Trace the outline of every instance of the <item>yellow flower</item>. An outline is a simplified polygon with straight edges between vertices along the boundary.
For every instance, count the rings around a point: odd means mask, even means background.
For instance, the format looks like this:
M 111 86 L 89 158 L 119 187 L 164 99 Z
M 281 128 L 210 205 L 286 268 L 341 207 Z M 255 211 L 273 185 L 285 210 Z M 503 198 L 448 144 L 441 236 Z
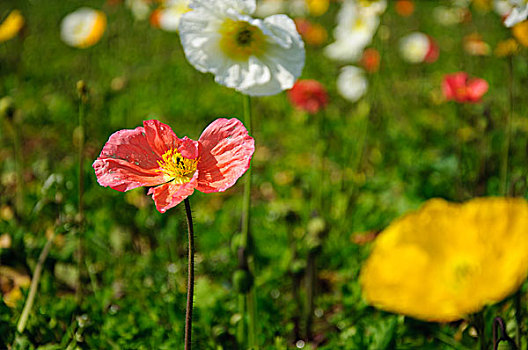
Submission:
M 528 47 L 528 21 L 524 21 L 514 25 L 512 28 L 512 33 L 519 43 L 521 43 L 523 46 Z
M 519 50 L 519 45 L 515 39 L 511 38 L 507 39 L 499 42 L 496 47 L 494 52 L 497 57 L 504 57 L 512 55 L 517 54 Z
M 19 10 L 12 10 L 2 24 L 0 24 L 0 43 L 11 39 L 17 35 L 22 28 L 24 24 L 24 19 Z
M 362 269 L 360 277 L 364 298 L 371 304 L 382 309 L 429 321 L 450 322 L 478 311 L 486 305 L 498 302 L 514 292 L 525 280 L 528 270 L 528 203 L 525 199 L 501 198 L 478 198 L 462 204 L 450 203 L 440 199 L 431 199 L 419 210 L 406 215 L 394 222 L 380 234 L 374 244 L 373 250 Z
M 320 16 L 327 12 L 329 5 L 329 0 L 305 0 L 309 13 L 314 16 Z

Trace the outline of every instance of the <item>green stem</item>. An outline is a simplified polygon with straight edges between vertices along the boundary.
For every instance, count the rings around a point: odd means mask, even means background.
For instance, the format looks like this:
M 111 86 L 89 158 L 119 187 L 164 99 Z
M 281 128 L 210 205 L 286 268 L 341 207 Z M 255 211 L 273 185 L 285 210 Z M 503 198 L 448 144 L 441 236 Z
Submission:
M 192 323 L 193 299 L 194 289 L 194 254 L 195 250 L 194 245 L 194 231 L 192 218 L 192 214 L 190 204 L 188 198 L 185 198 L 184 202 L 185 204 L 186 213 L 188 229 L 188 275 L 187 298 L 186 312 L 185 335 L 185 350 L 191 350 Z
M 304 335 L 306 340 L 312 340 L 312 327 L 314 304 L 315 290 L 316 268 L 316 252 L 310 252 L 307 258 L 306 277 L 305 283 L 306 293 L 306 301 L 304 318 Z
M 24 195 L 23 164 L 20 129 L 19 125 L 20 121 L 17 120 L 17 115 L 15 114 L 13 121 L 13 137 L 15 157 L 16 162 L 15 165 L 16 171 L 17 191 L 15 201 L 15 207 L 18 215 L 23 216 L 24 214 Z
M 41 275 L 42 271 L 43 265 L 48 255 L 52 245 L 53 240 L 55 236 L 55 232 L 49 237 L 49 238 L 40 255 L 34 272 L 30 287 L 29 293 L 27 298 L 21 315 L 19 321 L 17 325 L 17 330 L 19 333 L 23 333 L 31 310 L 33 305 Z
M 508 62 L 509 77 L 508 81 L 509 97 L 509 111 L 506 115 L 505 126 L 505 141 L 503 145 L 502 155 L 501 172 L 500 176 L 501 178 L 501 192 L 503 196 L 508 196 L 508 174 L 509 158 L 509 154 L 511 139 L 512 129 L 513 107 L 514 103 L 513 98 L 513 74 L 514 76 L 513 68 L 513 58 L 514 57 L 510 56 Z
M 78 225 L 78 245 L 77 249 L 78 261 L 78 284 L 76 292 L 76 297 L 78 301 L 81 301 L 83 293 L 83 276 L 84 266 L 83 262 L 84 258 L 84 209 L 83 205 L 84 187 L 84 173 L 83 169 L 84 165 L 85 124 L 85 112 L 87 97 L 87 91 L 85 83 L 82 81 L 78 81 L 77 86 L 79 97 L 78 122 L 78 205 L 78 211 L 77 215 Z
M 515 320 L 516 318 L 517 327 L 515 337 L 516 343 L 519 349 L 522 349 L 522 343 L 521 345 L 522 340 L 523 330 L 522 331 L 523 326 L 523 322 L 522 301 L 522 288 L 518 288 L 520 289 L 515 293 L 514 298 Z
M 252 180 L 251 167 L 247 170 L 245 177 L 244 195 L 243 199 L 242 218 L 242 248 L 246 250 L 247 263 L 250 273 L 254 274 L 254 255 L 250 246 L 248 250 L 248 245 L 251 244 L 250 229 L 250 217 L 251 195 L 251 184 Z M 252 285 L 250 290 L 246 295 L 246 300 L 248 316 L 248 342 L 249 348 L 254 350 L 258 349 L 257 332 L 257 321 L 256 292 Z M 243 95 L 243 101 L 244 119 L 245 125 L 250 135 L 252 134 L 252 124 L 251 101 L 249 95 Z M 243 316 L 246 310 L 240 310 Z
M 240 348 L 244 349 L 246 348 L 247 340 L 246 336 L 247 332 L 245 315 L 246 313 L 246 295 L 242 294 L 238 294 L 238 305 L 239 311 L 241 318 L 238 323 L 237 332 L 237 341 L 240 346 Z

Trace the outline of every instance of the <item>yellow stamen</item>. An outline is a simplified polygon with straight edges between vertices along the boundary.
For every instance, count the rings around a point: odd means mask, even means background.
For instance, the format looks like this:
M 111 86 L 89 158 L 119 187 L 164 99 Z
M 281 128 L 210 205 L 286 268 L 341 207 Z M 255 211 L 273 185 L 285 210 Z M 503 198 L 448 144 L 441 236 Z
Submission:
M 244 21 L 235 21 L 230 19 L 226 19 L 220 28 L 220 32 L 222 36 L 220 40 L 220 46 L 222 50 L 229 57 L 234 60 L 243 61 L 247 60 L 251 55 L 258 56 L 265 52 L 266 44 L 266 39 L 261 29 Z
M 170 149 L 162 156 L 162 160 L 157 161 L 159 168 L 157 171 L 164 173 L 165 182 L 174 181 L 175 184 L 181 184 L 189 182 L 192 178 L 196 170 L 197 166 L 198 159 L 189 159 L 185 158 L 179 153 L 177 149 Z

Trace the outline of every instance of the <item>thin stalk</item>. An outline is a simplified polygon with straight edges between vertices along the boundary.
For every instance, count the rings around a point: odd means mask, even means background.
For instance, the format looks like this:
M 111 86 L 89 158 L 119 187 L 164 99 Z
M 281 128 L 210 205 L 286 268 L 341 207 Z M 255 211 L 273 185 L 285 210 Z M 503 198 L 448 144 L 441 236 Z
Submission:
M 19 333 L 23 333 L 31 310 L 33 305 L 36 294 L 41 276 L 43 265 L 48 255 L 55 237 L 55 231 L 49 238 L 40 254 L 33 276 L 30 287 L 29 293 L 27 298 L 21 315 L 17 325 L 17 330 Z
M 246 348 L 247 340 L 246 336 L 247 334 L 247 330 L 245 317 L 246 311 L 246 296 L 242 294 L 238 294 L 238 306 L 241 317 L 240 321 L 238 322 L 237 333 L 237 341 L 241 348 Z
M 185 205 L 188 229 L 188 274 L 187 297 L 186 313 L 185 334 L 185 350 L 191 350 L 192 323 L 193 300 L 194 288 L 194 254 L 195 250 L 194 245 L 194 231 L 192 218 L 192 214 L 190 204 L 187 197 L 184 201 Z
M 249 268 L 249 272 L 253 274 L 255 270 L 254 265 L 254 258 L 252 250 L 247 248 L 251 241 L 250 234 L 250 217 L 251 195 L 251 184 L 252 180 L 251 167 L 247 171 L 245 177 L 244 195 L 243 199 L 242 218 L 242 247 L 246 249 L 247 255 L 247 264 Z M 246 300 L 248 319 L 248 344 L 249 348 L 255 350 L 259 348 L 257 338 L 257 316 L 256 293 L 253 285 L 246 295 Z M 244 119 L 245 125 L 250 135 L 252 134 L 251 120 L 252 118 L 250 97 L 247 95 L 243 95 L 243 101 Z M 240 310 L 242 315 L 244 315 L 246 310 Z
M 501 179 L 501 192 L 503 196 L 508 196 L 508 177 L 509 157 L 512 129 L 513 107 L 514 103 L 513 98 L 513 74 L 514 76 L 513 67 L 513 58 L 514 57 L 510 56 L 508 62 L 509 77 L 508 81 L 509 97 L 509 111 L 506 115 L 505 126 L 505 141 L 503 146 L 502 155 L 501 171 L 500 175 Z
M 305 284 L 306 292 L 304 330 L 306 340 L 312 340 L 312 329 L 313 315 L 314 305 L 315 291 L 316 269 L 316 252 L 310 252 L 307 258 L 307 263 L 305 279 Z
M 13 117 L 13 135 L 15 158 L 16 162 L 15 165 L 16 171 L 17 191 L 15 201 L 15 207 L 18 215 L 23 216 L 24 214 L 24 191 L 23 168 L 23 163 L 21 143 L 21 139 L 19 123 L 16 114 L 14 119 Z
M 83 276 L 84 266 L 83 262 L 84 258 L 84 209 L 83 205 L 84 187 L 84 173 L 83 169 L 84 165 L 85 124 L 85 113 L 87 98 L 87 89 L 85 84 L 82 80 L 77 83 L 77 87 L 79 98 L 78 121 L 78 203 L 78 236 L 79 234 L 77 252 L 78 260 L 78 271 L 79 275 L 78 279 L 78 283 L 76 291 L 76 297 L 79 302 L 82 299 L 83 291 Z

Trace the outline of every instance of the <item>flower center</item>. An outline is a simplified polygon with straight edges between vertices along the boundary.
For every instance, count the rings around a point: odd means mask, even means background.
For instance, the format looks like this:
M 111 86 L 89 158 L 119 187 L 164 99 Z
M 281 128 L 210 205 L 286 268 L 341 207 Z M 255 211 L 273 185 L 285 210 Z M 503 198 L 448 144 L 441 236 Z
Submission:
M 170 149 L 162 156 L 162 160 L 157 161 L 159 168 L 157 171 L 164 173 L 165 182 L 174 181 L 175 184 L 181 184 L 189 182 L 192 178 L 196 170 L 197 166 L 198 159 L 189 159 L 185 158 L 175 149 Z
M 230 19 L 226 19 L 220 29 L 221 36 L 220 43 L 220 47 L 225 54 L 232 59 L 242 61 L 247 60 L 251 55 L 258 56 L 262 54 L 265 50 L 266 43 L 265 36 L 261 30 L 261 29 L 244 21 L 235 21 Z

